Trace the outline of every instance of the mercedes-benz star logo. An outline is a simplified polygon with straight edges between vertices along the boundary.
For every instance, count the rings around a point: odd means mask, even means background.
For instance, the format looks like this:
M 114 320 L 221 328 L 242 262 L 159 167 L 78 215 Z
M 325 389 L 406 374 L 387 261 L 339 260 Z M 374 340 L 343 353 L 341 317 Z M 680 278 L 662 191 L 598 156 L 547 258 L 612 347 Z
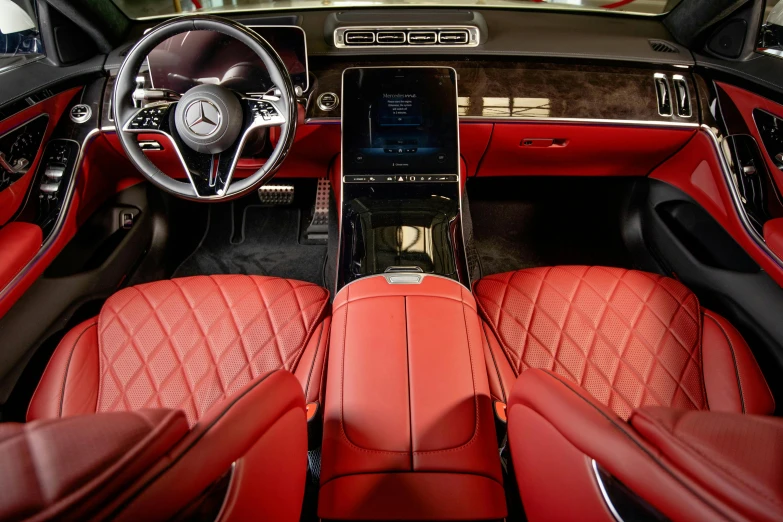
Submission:
M 188 129 L 194 134 L 205 137 L 209 136 L 217 131 L 220 126 L 221 118 L 221 113 L 217 106 L 208 100 L 201 99 L 193 101 L 189 104 L 185 111 L 184 118 Z

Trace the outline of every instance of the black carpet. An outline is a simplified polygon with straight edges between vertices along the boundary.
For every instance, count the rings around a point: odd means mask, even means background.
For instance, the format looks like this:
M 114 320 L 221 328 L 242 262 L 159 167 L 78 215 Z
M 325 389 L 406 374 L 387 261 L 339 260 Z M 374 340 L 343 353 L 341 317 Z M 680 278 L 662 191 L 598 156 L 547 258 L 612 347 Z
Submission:
M 209 218 L 205 234 L 197 249 L 175 270 L 174 277 L 197 275 L 226 274 L 268 275 L 305 281 L 323 285 L 323 270 L 327 249 L 325 244 L 299 244 L 302 209 L 295 207 L 267 207 L 259 205 L 244 205 L 240 202 L 210 205 Z
M 469 180 L 468 187 L 475 245 L 478 250 L 483 276 L 530 267 L 575 264 L 630 267 L 630 258 L 621 238 L 621 209 L 630 184 L 628 179 L 584 178 L 488 178 Z

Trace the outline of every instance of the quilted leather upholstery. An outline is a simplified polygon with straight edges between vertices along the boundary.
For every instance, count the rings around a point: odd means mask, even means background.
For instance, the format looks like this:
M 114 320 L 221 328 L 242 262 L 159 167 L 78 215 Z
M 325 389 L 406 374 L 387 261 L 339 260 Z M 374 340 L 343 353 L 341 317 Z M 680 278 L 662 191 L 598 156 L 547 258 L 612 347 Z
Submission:
M 278 368 L 295 369 L 307 341 L 322 316 L 328 300 L 328 291 L 312 284 L 271 277 L 234 275 L 230 276 L 201 276 L 162 281 L 123 289 L 111 297 L 104 306 L 99 317 L 100 377 L 97 406 L 99 412 L 162 408 L 182 409 L 192 426 L 215 403 L 234 394 L 259 375 Z
M 693 410 L 706 409 L 707 404 L 702 372 L 701 336 L 701 311 L 696 296 L 677 281 L 654 274 L 615 268 L 572 266 L 568 267 L 538 268 L 489 276 L 475 284 L 475 294 L 482 313 L 501 345 L 516 375 L 529 368 L 547 369 L 575 382 L 624 419 L 628 419 L 633 409 L 642 406 L 665 406 Z

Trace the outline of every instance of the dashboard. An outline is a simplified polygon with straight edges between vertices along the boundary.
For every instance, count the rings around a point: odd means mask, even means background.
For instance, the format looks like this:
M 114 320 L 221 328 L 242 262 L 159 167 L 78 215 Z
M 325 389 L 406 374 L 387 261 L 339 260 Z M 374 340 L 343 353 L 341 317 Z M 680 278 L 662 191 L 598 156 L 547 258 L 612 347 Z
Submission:
M 662 24 L 654 19 L 581 14 L 482 9 L 425 9 L 333 10 L 323 9 L 268 16 L 240 15 L 231 17 L 267 37 L 286 63 L 295 84 L 301 88 L 306 123 L 339 123 L 341 118 L 343 71 L 349 68 L 409 66 L 451 67 L 456 70 L 459 87 L 457 102 L 459 121 L 511 122 L 516 121 L 581 121 L 630 122 L 662 126 L 698 126 L 698 89 L 689 71 L 695 64 L 691 51 L 677 44 Z M 158 49 L 150 58 L 150 85 L 181 91 L 197 78 L 224 79 L 229 72 L 230 81 L 253 93 L 266 89 L 269 83 L 257 61 L 217 36 L 193 38 L 181 45 Z M 683 98 L 671 111 L 661 109 L 655 74 L 665 75 L 666 96 Z M 107 68 L 115 73 L 122 60 L 122 47 L 108 57 Z M 681 88 L 675 85 L 675 77 L 682 79 Z M 197 56 L 198 60 L 185 60 L 185 56 Z

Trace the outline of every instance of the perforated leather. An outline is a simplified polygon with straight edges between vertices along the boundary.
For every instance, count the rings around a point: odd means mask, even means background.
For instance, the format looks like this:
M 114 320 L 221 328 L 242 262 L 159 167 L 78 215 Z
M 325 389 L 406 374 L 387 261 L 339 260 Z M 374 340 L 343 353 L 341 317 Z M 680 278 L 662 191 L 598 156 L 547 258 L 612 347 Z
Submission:
M 98 327 L 100 354 L 100 382 L 97 407 L 98 412 L 160 408 L 183 409 L 191 426 L 215 403 L 234 394 L 259 375 L 278 368 L 295 369 L 308 339 L 321 318 L 328 299 L 328 291 L 313 284 L 270 277 L 236 275 L 232 276 L 201 276 L 163 281 L 123 289 L 108 300 L 101 311 Z
M 537 268 L 489 276 L 478 282 L 474 290 L 481 312 L 500 343 L 515 373 L 531 368 L 547 369 L 573 381 L 624 419 L 628 419 L 633 409 L 642 406 L 668 406 L 691 410 L 707 409 L 707 402 L 702 373 L 701 334 L 701 311 L 696 296 L 677 281 L 654 274 L 616 268 L 568 266 L 548 268 Z

